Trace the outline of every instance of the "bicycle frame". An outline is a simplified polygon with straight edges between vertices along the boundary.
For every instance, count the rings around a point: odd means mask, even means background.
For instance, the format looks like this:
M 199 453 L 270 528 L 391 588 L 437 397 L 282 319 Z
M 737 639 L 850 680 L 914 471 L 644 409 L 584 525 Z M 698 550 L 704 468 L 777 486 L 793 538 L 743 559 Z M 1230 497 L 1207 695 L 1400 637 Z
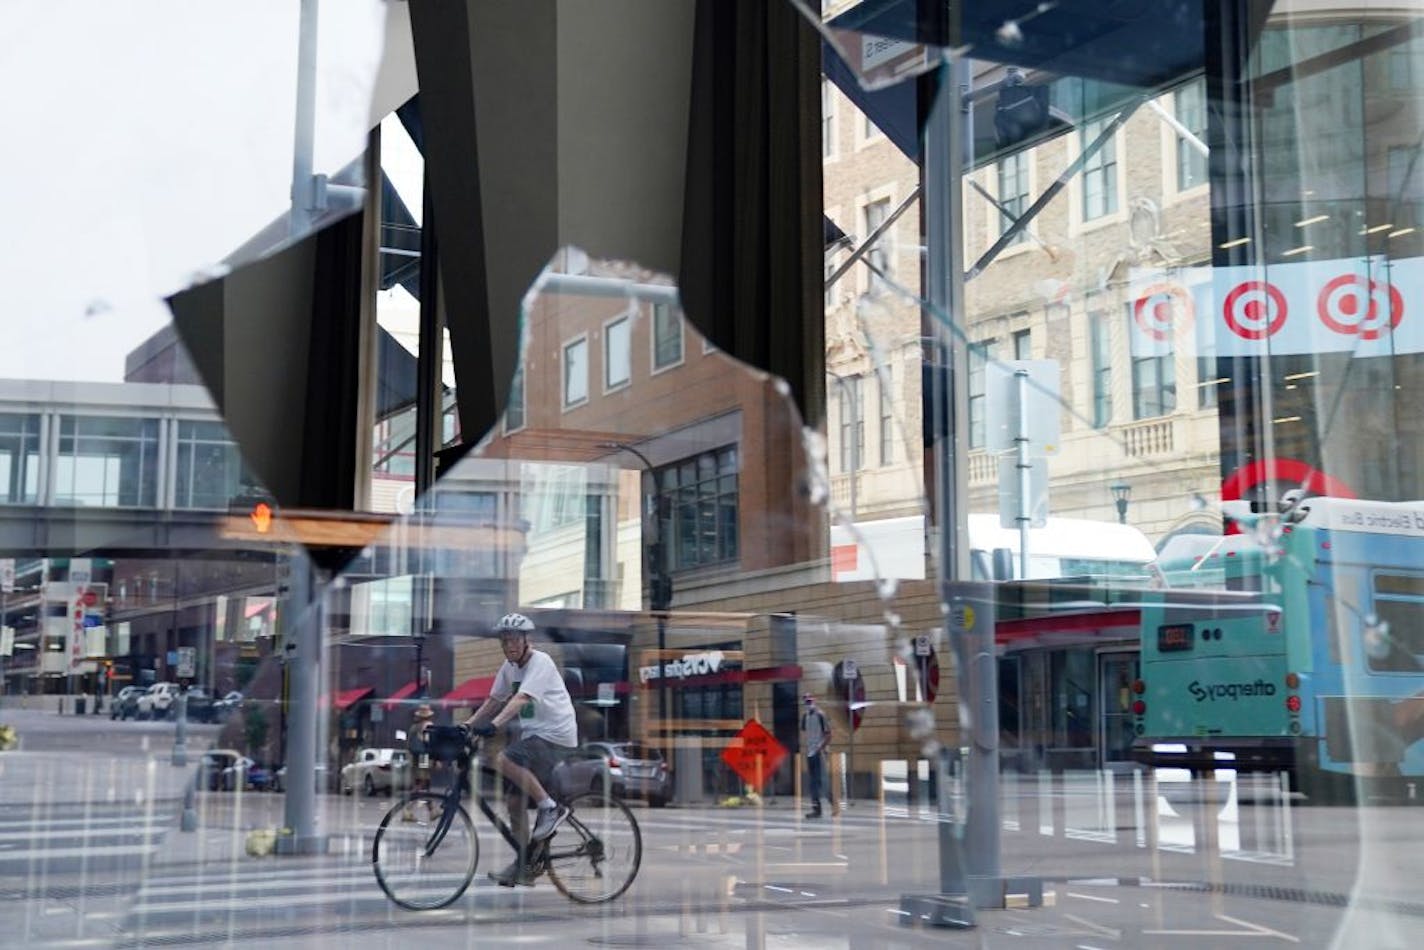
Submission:
M 470 781 L 473 764 L 482 743 L 478 742 L 457 759 L 458 771 L 454 782 L 444 795 L 441 816 L 425 847 L 425 857 L 431 857 L 442 842 L 454 819 L 454 807 L 459 805 L 466 783 Z M 580 854 L 584 845 L 593 848 L 592 860 L 601 860 L 602 842 L 572 813 L 566 821 L 578 830 L 583 840 L 579 848 L 547 854 L 548 842 L 538 842 L 535 855 L 540 861 L 555 857 L 574 857 Z M 472 797 L 479 810 L 517 854 L 527 846 L 518 841 L 511 826 L 498 815 L 483 792 L 476 787 Z M 499 772 L 487 766 L 486 770 L 498 776 Z

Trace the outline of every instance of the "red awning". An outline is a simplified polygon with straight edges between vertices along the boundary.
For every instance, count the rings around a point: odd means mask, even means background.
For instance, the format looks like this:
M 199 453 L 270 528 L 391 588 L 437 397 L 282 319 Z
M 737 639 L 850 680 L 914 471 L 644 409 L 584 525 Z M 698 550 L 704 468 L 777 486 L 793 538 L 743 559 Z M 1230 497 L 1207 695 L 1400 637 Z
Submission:
M 392 711 L 400 705 L 400 702 L 413 694 L 418 690 L 419 682 L 414 680 L 407 683 L 387 698 L 383 705 L 387 712 Z
M 461 683 L 443 697 L 443 702 L 448 705 L 471 705 L 482 702 L 490 696 L 495 680 L 494 676 L 471 678 Z
M 338 711 L 344 710 L 374 691 L 373 687 L 363 686 L 338 692 L 333 699 L 333 704 Z

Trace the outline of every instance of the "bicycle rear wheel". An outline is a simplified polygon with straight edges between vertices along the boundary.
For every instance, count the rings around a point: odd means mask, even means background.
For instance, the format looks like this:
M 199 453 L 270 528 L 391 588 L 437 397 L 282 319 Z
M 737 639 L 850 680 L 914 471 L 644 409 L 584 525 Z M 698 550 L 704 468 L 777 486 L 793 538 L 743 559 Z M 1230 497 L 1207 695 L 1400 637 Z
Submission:
M 641 861 L 641 835 L 636 820 L 623 803 L 600 792 L 589 792 L 571 801 L 572 813 L 549 841 L 546 865 L 550 880 L 559 891 L 572 900 L 582 903 L 600 903 L 616 899 L 630 886 L 637 874 Z
M 411 910 L 431 910 L 450 905 L 463 894 L 473 879 L 479 857 L 479 844 L 472 820 L 463 807 L 453 804 L 448 828 L 431 853 L 427 854 L 439 830 L 446 803 L 443 795 L 421 792 L 408 795 L 397 801 L 384 816 L 376 833 L 372 850 L 373 869 L 380 887 L 395 904 Z

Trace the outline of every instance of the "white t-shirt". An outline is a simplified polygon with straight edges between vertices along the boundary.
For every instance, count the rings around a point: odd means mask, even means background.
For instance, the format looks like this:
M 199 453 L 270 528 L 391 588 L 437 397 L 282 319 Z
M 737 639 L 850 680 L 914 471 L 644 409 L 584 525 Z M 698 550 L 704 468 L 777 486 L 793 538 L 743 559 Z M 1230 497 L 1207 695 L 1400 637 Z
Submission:
M 531 696 L 534 701 L 523 710 L 518 718 L 520 737 L 539 736 L 554 744 L 571 748 L 577 745 L 577 722 L 571 698 L 556 665 L 548 654 L 531 648 L 526 664 L 522 667 L 508 660 L 503 663 L 497 673 L 491 694 L 498 701 L 505 702 L 520 692 Z

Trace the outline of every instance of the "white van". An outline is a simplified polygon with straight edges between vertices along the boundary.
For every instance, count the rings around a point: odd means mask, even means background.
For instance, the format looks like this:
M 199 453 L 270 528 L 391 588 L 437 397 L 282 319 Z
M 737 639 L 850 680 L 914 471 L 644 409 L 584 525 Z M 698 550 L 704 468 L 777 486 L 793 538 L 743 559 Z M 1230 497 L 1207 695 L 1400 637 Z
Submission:
M 1145 534 L 1134 526 L 1088 519 L 1049 517 L 1043 527 L 1029 529 L 1028 579 L 1095 576 L 1154 577 L 1156 552 Z M 923 516 L 914 516 L 858 522 L 853 528 L 833 523 L 830 531 L 832 575 L 836 582 L 887 578 L 922 579 L 926 576 L 926 548 L 928 540 Z M 1020 532 L 1015 528 L 1002 528 L 998 513 L 972 513 L 967 516 L 973 580 L 1023 579 Z
M 1087 576 L 1138 577 L 1147 578 L 1154 575 L 1155 549 L 1144 533 L 1132 525 L 1087 519 L 1048 517 L 1043 527 L 1029 528 L 1027 572 L 1023 569 L 1021 553 L 1022 540 L 1018 528 L 1003 528 L 997 513 L 970 513 L 968 517 L 972 577 L 977 580 L 1038 579 Z

